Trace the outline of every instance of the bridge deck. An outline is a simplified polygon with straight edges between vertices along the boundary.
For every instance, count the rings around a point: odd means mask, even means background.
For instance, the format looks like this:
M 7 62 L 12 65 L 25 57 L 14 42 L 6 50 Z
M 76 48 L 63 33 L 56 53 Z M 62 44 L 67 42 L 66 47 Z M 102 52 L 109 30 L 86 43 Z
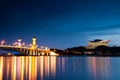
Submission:
M 0 49 L 2 50 L 11 51 L 15 51 L 21 53 L 19 54 L 32 55 L 57 55 L 57 54 L 53 52 L 48 49 L 49 50 L 44 49 L 40 49 L 40 48 L 33 49 L 29 47 L 20 47 L 16 46 L 4 45 L 0 45 Z

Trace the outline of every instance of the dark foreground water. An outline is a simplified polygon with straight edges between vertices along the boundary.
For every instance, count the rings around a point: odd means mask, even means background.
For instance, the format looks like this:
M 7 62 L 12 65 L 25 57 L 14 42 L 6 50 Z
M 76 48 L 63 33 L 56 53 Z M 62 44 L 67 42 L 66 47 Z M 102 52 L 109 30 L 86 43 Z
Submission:
M 12 56 L 10 57 L 0 57 L 0 80 L 120 80 L 120 58 L 118 57 L 84 57 L 76 56 L 68 57 L 50 56 L 26 56 L 28 57 L 23 56 L 19 57 Z

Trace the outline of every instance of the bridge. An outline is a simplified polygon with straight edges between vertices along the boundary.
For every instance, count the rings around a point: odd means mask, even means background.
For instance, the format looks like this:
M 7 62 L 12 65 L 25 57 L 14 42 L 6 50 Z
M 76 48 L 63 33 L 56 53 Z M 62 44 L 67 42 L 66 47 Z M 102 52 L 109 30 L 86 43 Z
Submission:
M 11 45 L 6 45 L 4 40 L 2 41 L 1 41 L 0 45 L 0 49 L 3 50 L 10 52 L 17 52 L 22 55 L 29 55 L 27 56 L 32 55 L 32 56 L 35 55 L 33 56 L 46 55 L 58 55 L 58 54 L 52 51 L 47 47 L 41 48 L 38 47 L 36 43 L 36 39 L 34 36 L 32 39 L 32 44 L 28 45 L 24 45 L 26 44 L 21 42 L 23 41 L 19 38 L 16 42 L 15 42 Z

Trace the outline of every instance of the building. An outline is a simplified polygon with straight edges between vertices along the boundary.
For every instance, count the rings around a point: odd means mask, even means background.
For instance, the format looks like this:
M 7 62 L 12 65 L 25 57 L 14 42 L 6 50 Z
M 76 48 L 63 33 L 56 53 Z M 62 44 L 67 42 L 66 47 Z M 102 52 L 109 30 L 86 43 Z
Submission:
M 106 40 L 96 39 L 93 41 L 89 41 L 88 44 L 87 49 L 93 49 L 97 47 L 98 46 L 104 45 L 102 46 L 108 46 L 108 44 L 110 41 L 111 40 Z

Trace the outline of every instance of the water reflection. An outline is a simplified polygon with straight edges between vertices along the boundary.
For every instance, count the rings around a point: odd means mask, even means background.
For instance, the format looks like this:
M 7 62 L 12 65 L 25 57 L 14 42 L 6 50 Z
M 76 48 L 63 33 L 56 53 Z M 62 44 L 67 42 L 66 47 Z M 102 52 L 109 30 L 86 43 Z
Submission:
M 113 80 L 120 79 L 119 75 L 118 75 L 120 72 L 120 70 L 118 70 L 120 67 L 120 63 L 119 65 L 120 58 L 116 58 L 102 57 L 80 57 L 76 56 L 72 57 L 68 57 L 44 56 L 28 56 L 24 57 L 22 56 L 18 57 L 12 56 L 10 57 L 0 57 L 0 80 Z
M 90 78 L 94 78 L 94 80 L 99 80 L 97 79 L 101 80 L 105 79 L 103 80 L 110 80 L 110 77 L 108 76 L 111 76 L 110 72 L 111 74 L 110 62 L 110 58 L 109 57 L 105 58 L 99 57 L 95 58 L 97 57 L 92 57 L 91 59 L 90 57 L 87 59 L 88 63 L 88 68 L 89 76 Z M 92 73 L 94 74 L 91 74 Z
M 56 57 L 54 56 L 45 56 L 35 57 L 29 56 L 31 57 L 0 57 L 0 80 L 41 80 L 48 79 L 50 75 L 54 77 L 55 77 L 56 73 Z
M 3 57 L 0 57 L 0 80 L 4 79 L 3 78 Z

